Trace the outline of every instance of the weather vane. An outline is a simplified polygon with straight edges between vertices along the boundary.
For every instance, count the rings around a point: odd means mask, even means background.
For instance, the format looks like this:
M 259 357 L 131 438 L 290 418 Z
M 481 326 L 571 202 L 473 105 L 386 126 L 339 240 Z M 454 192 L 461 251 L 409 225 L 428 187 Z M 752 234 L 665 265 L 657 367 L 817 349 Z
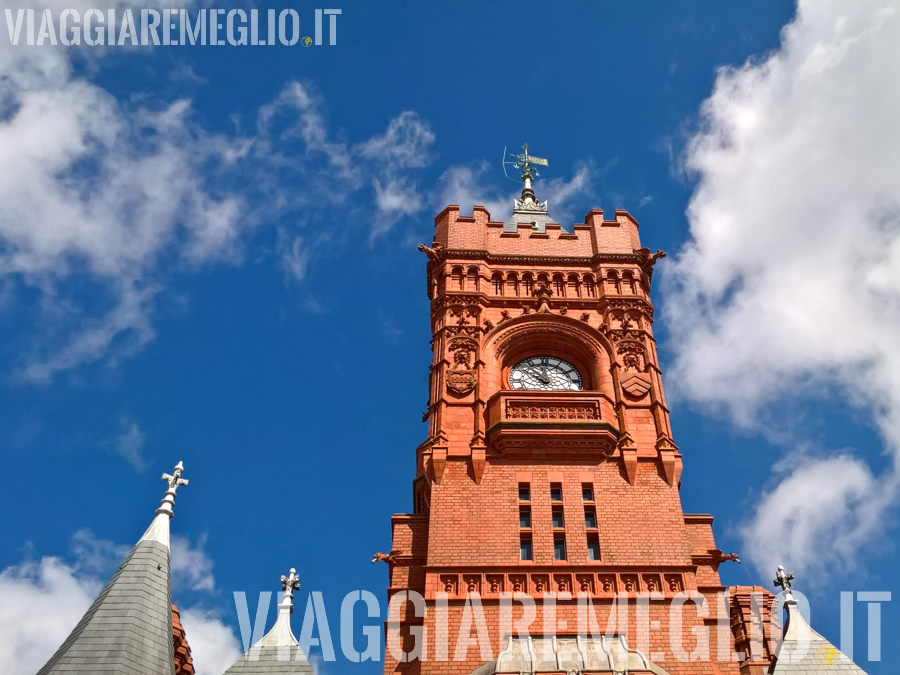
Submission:
M 540 166 L 545 167 L 549 165 L 548 160 L 544 158 L 534 156 L 529 153 L 529 147 L 527 143 L 522 146 L 523 154 L 508 154 L 508 156 L 516 161 L 507 160 L 507 151 L 505 146 L 502 162 L 505 176 L 511 180 L 516 180 L 510 177 L 507 171 L 508 164 L 521 171 L 521 180 L 524 184 L 520 199 L 514 199 L 514 213 L 519 214 L 523 212 L 530 214 L 537 214 L 546 216 L 548 207 L 547 201 L 538 201 L 532 188 L 532 180 L 540 175 L 535 167 Z
M 529 147 L 527 143 L 522 146 L 524 152 L 520 154 L 509 154 L 509 156 L 517 161 L 511 162 L 507 160 L 507 153 L 505 147 L 502 163 L 506 177 L 511 179 L 506 170 L 506 166 L 510 165 L 517 169 L 521 169 L 521 179 L 525 184 L 525 189 L 531 189 L 531 181 L 540 175 L 534 166 L 548 166 L 548 160 L 544 158 L 534 156 L 529 154 Z

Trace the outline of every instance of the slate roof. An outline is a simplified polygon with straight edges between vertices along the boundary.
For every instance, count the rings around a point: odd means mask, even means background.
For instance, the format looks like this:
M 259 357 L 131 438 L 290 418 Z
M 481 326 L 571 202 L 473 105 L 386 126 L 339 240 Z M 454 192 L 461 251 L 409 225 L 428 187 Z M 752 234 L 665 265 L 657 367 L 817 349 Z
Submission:
M 779 675 L 823 673 L 830 675 L 866 675 L 866 673 L 835 647 L 825 638 L 812 629 L 800 613 L 796 602 L 789 594 L 785 603 L 787 615 L 783 641 L 779 647 L 776 657 L 768 672 L 772 675 Z
M 61 673 L 126 673 L 138 675 L 174 675 L 174 669 L 169 551 L 168 547 L 158 541 L 142 539 L 129 554 L 67 639 L 37 675 Z
M 227 670 L 225 675 L 291 675 L 305 673 L 314 673 L 303 651 L 299 646 L 289 647 L 260 647 L 254 646 L 235 663 L 232 667 Z
M 190 481 L 182 478 L 183 464 L 179 462 L 172 475 L 162 474 L 168 487 L 151 524 L 66 640 L 37 675 L 68 673 L 119 673 L 133 675 L 175 675 L 169 546 L 170 522 L 177 489 Z

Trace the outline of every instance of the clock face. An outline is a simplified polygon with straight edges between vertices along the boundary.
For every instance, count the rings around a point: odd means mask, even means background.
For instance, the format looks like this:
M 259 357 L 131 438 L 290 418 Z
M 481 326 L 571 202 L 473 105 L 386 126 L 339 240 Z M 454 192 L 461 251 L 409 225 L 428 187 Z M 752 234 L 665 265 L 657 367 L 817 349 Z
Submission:
M 509 384 L 512 389 L 555 391 L 564 391 L 581 390 L 583 383 L 581 375 L 573 365 L 562 359 L 551 356 L 535 356 L 523 360 L 512 368 L 509 375 Z

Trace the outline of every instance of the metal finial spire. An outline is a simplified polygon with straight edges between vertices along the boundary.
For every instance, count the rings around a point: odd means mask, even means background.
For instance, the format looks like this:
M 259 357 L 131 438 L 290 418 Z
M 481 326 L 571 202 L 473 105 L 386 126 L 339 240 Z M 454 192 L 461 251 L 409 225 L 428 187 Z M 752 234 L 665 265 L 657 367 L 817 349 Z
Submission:
M 795 576 L 793 572 L 789 573 L 785 573 L 784 567 L 779 564 L 777 571 L 776 577 L 773 583 L 783 589 L 783 594 L 786 601 L 793 601 L 793 597 L 791 592 L 792 584 L 791 583 Z
M 538 202 L 532 187 L 532 180 L 539 175 L 536 166 L 548 166 L 548 160 L 529 154 L 529 144 L 523 144 L 523 154 L 509 154 L 515 161 L 510 163 L 504 158 L 503 166 L 505 173 L 507 163 L 521 170 L 521 179 L 524 184 L 520 199 L 514 199 L 514 209 L 513 222 L 531 222 L 536 231 L 543 231 L 543 224 L 549 221 L 548 206 L 547 201 Z
M 178 487 L 189 485 L 189 480 L 181 478 L 184 469 L 183 462 L 180 460 L 174 468 L 172 475 L 163 472 L 161 479 L 167 482 L 168 487 L 161 502 L 160 506 L 156 511 L 157 515 L 164 514 L 169 516 L 170 518 L 174 516 L 173 507 Z
M 523 154 L 511 154 L 510 156 L 517 160 L 513 165 L 516 169 L 521 169 L 521 177 L 524 183 L 523 198 L 525 200 L 525 191 L 531 191 L 533 178 L 538 177 L 539 173 L 534 167 L 535 165 L 540 166 L 548 166 L 548 160 L 543 158 L 533 156 L 528 153 L 529 147 L 527 143 L 522 146 L 523 150 Z

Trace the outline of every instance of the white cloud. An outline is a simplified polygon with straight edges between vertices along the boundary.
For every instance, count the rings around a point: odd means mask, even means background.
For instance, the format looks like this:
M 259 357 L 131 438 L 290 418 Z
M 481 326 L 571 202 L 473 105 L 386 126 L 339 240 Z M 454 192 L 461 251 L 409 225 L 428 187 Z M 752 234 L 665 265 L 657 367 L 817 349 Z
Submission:
M 414 111 L 405 111 L 391 121 L 385 133 L 370 139 L 358 147 L 359 154 L 377 164 L 395 169 L 424 167 L 428 163 L 430 150 L 435 140 L 435 135 L 421 120 Z
M 46 557 L 37 562 L 28 562 L 0 571 L 0 597 L 4 598 L 0 606 L 0 671 L 8 675 L 22 675 L 34 673 L 48 660 L 69 634 L 102 588 L 102 582 L 94 578 L 83 579 L 76 576 L 73 569 L 57 558 Z
M 235 663 L 242 654 L 239 642 L 232 629 L 225 625 L 216 613 L 194 608 L 181 611 L 181 618 L 187 640 L 191 648 L 196 675 L 220 675 Z
M 90 529 L 83 529 L 78 531 L 72 536 L 71 551 L 74 558 L 74 567 L 79 573 L 99 576 L 110 576 L 132 549 L 127 545 L 122 545 L 106 540 L 98 539 Z
M 72 537 L 72 561 L 68 562 L 56 557 L 46 556 L 37 561 L 29 560 L 0 571 L 0 662 L 0 672 L 9 675 L 23 675 L 36 672 L 55 653 L 132 547 L 98 539 L 88 530 L 81 530 Z M 240 654 L 239 643 L 231 629 L 213 612 L 195 607 L 181 607 L 181 616 L 198 675 L 218 675 L 235 662 Z M 202 540 L 195 547 L 186 539 L 175 536 L 172 540 L 172 569 L 173 585 L 199 590 L 213 590 L 212 562 L 202 550 Z
M 30 354 L 22 354 L 19 375 L 29 382 L 47 383 L 58 373 L 89 363 L 117 364 L 154 339 L 154 307 L 166 284 L 166 272 L 176 267 L 198 268 L 217 262 L 240 263 L 247 234 L 255 227 L 293 210 L 321 218 L 327 206 L 345 204 L 350 195 L 371 187 L 377 216 L 369 225 L 371 237 L 389 230 L 399 219 L 421 210 L 423 203 L 410 173 L 426 165 L 435 135 L 409 110 L 390 121 L 385 132 L 354 146 L 329 131 L 323 102 L 311 87 L 290 82 L 275 100 L 260 108 L 252 134 L 210 134 L 193 118 L 190 100 L 132 99 L 158 101 L 153 108 L 122 101 L 84 77 L 74 75 L 70 60 L 76 53 L 99 68 L 106 50 L 14 47 L 0 44 L 0 275 L 5 299 L 25 285 L 41 291 L 41 312 L 33 330 L 39 335 Z M 282 266 L 297 281 L 306 273 L 310 253 L 302 235 L 291 232 Z
M 202 536 L 195 545 L 187 538 L 174 534 L 171 538 L 171 569 L 173 584 L 176 588 L 183 587 L 195 590 L 212 591 L 215 586 L 213 571 L 213 561 L 204 550 L 206 537 Z
M 303 236 L 297 236 L 291 237 L 282 230 L 279 233 L 278 251 L 280 252 L 282 268 L 289 279 L 299 282 L 303 280 L 306 274 L 310 256 L 310 248 L 305 244 Z
M 875 474 L 863 458 L 842 449 L 818 454 L 792 452 L 780 466 L 744 528 L 746 556 L 767 575 L 779 561 L 815 575 L 854 565 L 865 542 L 873 541 L 884 525 L 885 510 L 897 501 L 900 450 L 900 216 L 900 130 L 900 90 L 891 84 L 900 79 L 900 7 L 889 0 L 800 0 L 796 19 L 783 30 L 781 48 L 762 59 L 719 71 L 714 91 L 701 110 L 702 127 L 686 147 L 685 167 L 698 182 L 688 209 L 692 239 L 665 270 L 666 312 L 677 360 L 668 381 L 706 409 L 721 409 L 746 426 L 774 425 L 786 444 L 803 445 L 786 414 L 771 414 L 825 394 L 870 411 L 892 460 L 883 474 Z
M 139 425 L 126 416 L 121 420 L 122 432 L 115 437 L 112 442 L 112 447 L 114 451 L 128 461 L 137 471 L 142 471 L 147 465 L 147 460 L 144 454 L 145 436 Z

